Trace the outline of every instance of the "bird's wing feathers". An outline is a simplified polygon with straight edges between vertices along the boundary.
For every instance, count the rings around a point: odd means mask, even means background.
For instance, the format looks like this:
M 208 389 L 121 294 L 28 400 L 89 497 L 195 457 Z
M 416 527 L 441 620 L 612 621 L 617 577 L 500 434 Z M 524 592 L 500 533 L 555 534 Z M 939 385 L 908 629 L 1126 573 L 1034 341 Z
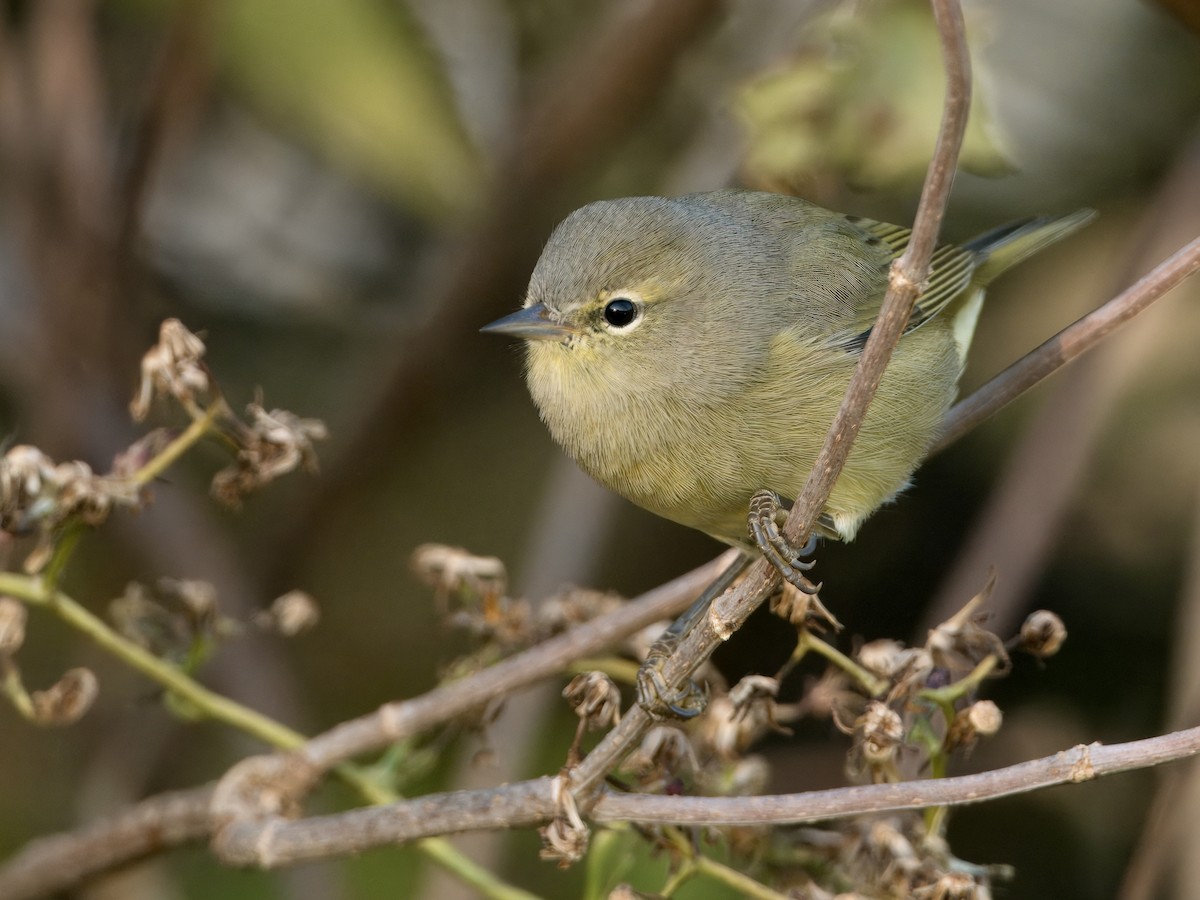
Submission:
M 925 288 L 913 310 L 905 332 L 913 331 L 940 313 L 953 301 L 962 296 L 969 286 L 981 258 L 979 253 L 973 250 L 944 243 L 936 248 L 932 258 L 930 272 Z M 846 217 L 870 239 L 878 240 L 886 247 L 891 261 L 895 261 L 907 248 L 912 229 L 860 217 Z M 862 298 L 862 303 L 858 309 L 850 342 L 860 346 L 864 343 L 877 317 L 883 298 L 883 293 Z

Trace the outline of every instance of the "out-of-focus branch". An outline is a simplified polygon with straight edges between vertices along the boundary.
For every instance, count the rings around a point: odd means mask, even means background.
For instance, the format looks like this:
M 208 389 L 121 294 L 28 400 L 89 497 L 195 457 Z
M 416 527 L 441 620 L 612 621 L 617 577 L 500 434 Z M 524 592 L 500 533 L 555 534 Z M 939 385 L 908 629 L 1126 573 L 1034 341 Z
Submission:
M 843 467 L 894 348 L 902 334 L 927 273 L 948 197 L 970 107 L 970 64 L 961 9 L 957 0 L 932 0 L 947 74 L 947 89 L 941 126 L 907 250 L 894 264 L 881 310 L 814 467 L 788 518 L 783 532 L 795 543 L 802 544 L 816 522 Z M 667 662 L 661 674 L 668 687 L 679 688 L 703 661 L 744 622 L 779 583 L 779 574 L 764 561 L 758 561 L 735 590 L 713 603 L 708 619 L 693 631 Z M 596 787 L 651 723 L 650 715 L 639 707 L 631 710 L 571 774 L 573 790 L 585 791 Z
M 209 786 L 161 794 L 132 806 L 115 815 L 68 833 L 50 836 L 33 841 L 11 858 L 0 871 L 0 895 L 8 900 L 30 900 L 68 889 L 93 876 L 156 853 L 206 837 L 211 831 L 210 803 L 213 787 Z
M 1196 799 L 1200 794 L 1200 772 L 1193 766 L 1162 772 L 1139 839 L 1126 869 L 1118 896 L 1119 900 L 1148 900 L 1165 895 L 1163 888 L 1171 872 L 1175 872 L 1173 897 L 1185 897 L 1194 892 L 1200 878 L 1196 861 Z M 1181 728 L 1200 721 L 1200 686 L 1197 679 L 1198 664 L 1194 650 L 1200 635 L 1200 494 L 1198 490 L 1185 578 L 1173 630 L 1171 696 L 1169 727 Z

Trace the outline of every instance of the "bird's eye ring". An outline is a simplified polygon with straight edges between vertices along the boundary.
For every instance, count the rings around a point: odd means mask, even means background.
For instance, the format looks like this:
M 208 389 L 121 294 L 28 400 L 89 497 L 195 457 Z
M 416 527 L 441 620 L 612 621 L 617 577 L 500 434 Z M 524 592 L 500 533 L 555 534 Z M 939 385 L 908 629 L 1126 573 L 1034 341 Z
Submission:
M 615 329 L 625 329 L 632 325 L 640 315 L 640 306 L 632 300 L 626 297 L 618 297 L 609 301 L 604 307 L 603 316 L 606 322 Z

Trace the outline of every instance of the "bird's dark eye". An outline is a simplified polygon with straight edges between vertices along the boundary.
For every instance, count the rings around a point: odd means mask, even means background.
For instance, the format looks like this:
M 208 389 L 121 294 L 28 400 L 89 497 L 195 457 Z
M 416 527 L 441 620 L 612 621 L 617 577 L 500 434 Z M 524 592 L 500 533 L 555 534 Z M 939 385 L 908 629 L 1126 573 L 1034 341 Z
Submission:
M 607 302 L 603 314 L 607 323 L 615 328 L 625 328 L 635 321 L 639 313 L 639 307 L 631 300 L 624 297 L 619 297 Z

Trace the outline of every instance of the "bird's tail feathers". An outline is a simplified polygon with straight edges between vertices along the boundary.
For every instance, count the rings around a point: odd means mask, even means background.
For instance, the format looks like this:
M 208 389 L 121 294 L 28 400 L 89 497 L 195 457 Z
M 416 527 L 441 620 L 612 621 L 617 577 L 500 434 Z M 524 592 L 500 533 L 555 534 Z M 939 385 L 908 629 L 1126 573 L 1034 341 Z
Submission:
M 1095 218 L 1096 212 L 1090 209 L 1082 209 L 1060 217 L 1045 216 L 1016 221 L 989 231 L 964 244 L 963 247 L 980 255 L 981 259 L 973 275 L 973 282 L 979 286 L 986 286 L 1004 271 L 1081 228 Z

